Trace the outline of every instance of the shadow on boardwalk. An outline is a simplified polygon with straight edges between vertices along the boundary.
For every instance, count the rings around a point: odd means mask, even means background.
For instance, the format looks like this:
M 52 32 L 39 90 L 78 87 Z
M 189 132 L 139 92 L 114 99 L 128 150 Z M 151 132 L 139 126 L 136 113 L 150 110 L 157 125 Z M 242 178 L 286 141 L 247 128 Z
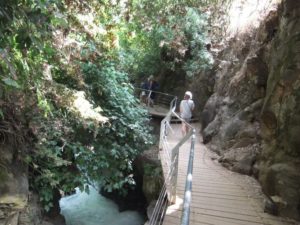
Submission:
M 202 138 L 197 130 L 197 137 L 195 149 L 195 154 L 193 172 L 193 176 L 192 197 L 190 219 L 190 225 L 269 225 L 293 225 L 298 223 L 283 218 L 270 215 L 263 212 L 263 195 L 260 186 L 254 178 L 229 171 L 220 165 L 216 160 L 216 155 L 209 150 L 200 142 Z M 177 199 L 175 204 L 168 207 L 163 225 L 179 225 L 182 211 L 182 207 L 189 154 L 190 142 L 188 142 L 180 148 L 178 177 L 177 184 Z M 173 124 L 169 142 L 170 146 L 175 144 L 181 139 L 180 125 Z M 198 128 L 200 124 L 192 124 Z M 163 168 L 165 167 L 164 162 L 162 162 Z

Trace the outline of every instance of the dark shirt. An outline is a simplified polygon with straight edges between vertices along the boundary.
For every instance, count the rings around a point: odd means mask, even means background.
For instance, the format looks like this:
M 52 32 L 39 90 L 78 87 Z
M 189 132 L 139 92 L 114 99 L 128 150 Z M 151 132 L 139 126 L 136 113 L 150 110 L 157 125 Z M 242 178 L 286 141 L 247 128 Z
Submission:
M 155 81 L 146 81 L 148 82 L 143 82 L 141 86 L 142 89 L 147 90 L 148 90 L 147 93 L 148 96 L 150 90 L 151 91 L 157 91 L 159 87 L 159 84 Z M 150 98 L 153 99 L 155 98 L 156 94 L 157 93 L 151 92 Z

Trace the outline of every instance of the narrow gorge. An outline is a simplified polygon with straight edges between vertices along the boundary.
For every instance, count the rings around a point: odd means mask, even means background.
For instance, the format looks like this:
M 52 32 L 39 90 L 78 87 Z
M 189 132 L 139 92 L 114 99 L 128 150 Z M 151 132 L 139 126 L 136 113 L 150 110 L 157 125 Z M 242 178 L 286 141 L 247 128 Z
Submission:
M 178 0 L 174 1 L 100 0 L 12 0 L 0 2 L 0 214 L 0 225 L 62 225 L 66 224 L 95 225 L 100 221 L 104 224 L 139 224 L 145 222 L 147 205 L 153 206 L 162 185 L 161 168 L 157 157 L 158 147 L 159 121 L 153 120 L 139 98 L 141 83 L 151 76 L 158 82 L 157 90 L 181 98 L 186 90 L 191 90 L 196 107 L 193 118 L 201 123 L 201 132 L 204 144 L 217 155 L 217 161 L 229 170 L 254 177 L 259 182 L 266 197 L 274 207 L 273 214 L 300 221 L 300 137 L 300 58 L 300 0 L 294 0 Z M 142 194 L 143 201 L 135 200 L 143 212 L 138 212 L 137 208 L 132 209 L 125 199 L 129 192 Z M 104 198 L 90 184 L 98 187 L 120 206 L 134 211 L 119 212 L 116 203 Z M 76 219 L 82 213 L 88 218 L 97 215 L 89 220 Z M 87 204 L 78 215 L 78 204 Z M 75 210 L 71 217 L 68 210 Z M 135 173 L 139 173 L 140 179 L 136 179 Z M 101 214 L 97 208 L 104 208 Z

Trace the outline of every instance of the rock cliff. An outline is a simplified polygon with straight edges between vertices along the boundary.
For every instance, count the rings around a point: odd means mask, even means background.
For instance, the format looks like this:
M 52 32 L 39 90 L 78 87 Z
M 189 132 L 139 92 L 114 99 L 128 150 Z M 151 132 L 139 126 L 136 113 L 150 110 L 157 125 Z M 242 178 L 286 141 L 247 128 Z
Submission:
M 281 215 L 300 220 L 300 141 L 299 137 L 300 131 L 300 51 L 300 1 L 284 0 L 282 1 L 260 1 L 254 11 L 250 1 L 232 1 L 228 7 L 226 24 L 228 30 L 215 30 L 215 43 L 212 41 L 212 51 L 215 55 L 216 62 L 214 67 L 216 68 L 214 90 L 212 95 L 206 103 L 202 113 L 202 118 L 204 142 L 209 144 L 212 149 L 220 154 L 219 161 L 231 170 L 250 175 L 254 175 L 260 182 L 265 193 L 276 203 Z M 234 15 L 229 13 L 235 3 L 239 13 L 239 23 L 243 25 L 232 29 L 232 19 Z M 243 23 L 243 14 L 248 15 L 247 24 Z M 251 22 L 251 17 L 254 13 L 255 18 Z M 224 35 L 221 41 L 220 34 Z
M 0 164 L 1 169 L 0 172 L 0 224 L 23 225 L 32 225 L 41 224 L 42 218 L 42 207 L 39 205 L 37 196 L 29 191 L 28 174 L 28 167 L 20 159 L 19 153 L 26 150 L 27 144 L 22 142 L 20 133 L 15 128 L 13 125 L 7 122 L 6 124 L 1 123 L 2 130 L 0 134 L 1 141 L 0 150 L 1 159 Z

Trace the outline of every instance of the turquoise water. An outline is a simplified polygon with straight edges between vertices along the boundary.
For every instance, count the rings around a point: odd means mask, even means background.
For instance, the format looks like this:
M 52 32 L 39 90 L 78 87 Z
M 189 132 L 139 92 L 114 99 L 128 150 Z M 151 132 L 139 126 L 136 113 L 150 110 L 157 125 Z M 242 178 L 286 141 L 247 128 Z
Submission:
M 61 214 L 65 217 L 67 225 L 143 225 L 145 221 L 141 215 L 137 212 L 133 211 L 129 211 L 119 212 L 118 207 L 114 202 L 98 194 L 97 190 L 90 186 L 90 193 L 88 194 L 77 189 L 75 194 L 65 197 L 60 200 Z

